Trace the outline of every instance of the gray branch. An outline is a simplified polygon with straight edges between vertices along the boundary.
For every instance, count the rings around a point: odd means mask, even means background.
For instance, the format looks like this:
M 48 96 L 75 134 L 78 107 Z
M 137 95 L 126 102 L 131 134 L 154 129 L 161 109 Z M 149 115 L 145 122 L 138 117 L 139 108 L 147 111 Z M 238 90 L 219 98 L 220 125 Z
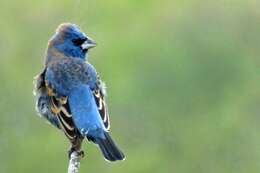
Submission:
M 70 158 L 68 169 L 68 173 L 79 173 L 80 163 L 81 156 L 78 154 L 79 153 L 75 151 L 71 153 Z

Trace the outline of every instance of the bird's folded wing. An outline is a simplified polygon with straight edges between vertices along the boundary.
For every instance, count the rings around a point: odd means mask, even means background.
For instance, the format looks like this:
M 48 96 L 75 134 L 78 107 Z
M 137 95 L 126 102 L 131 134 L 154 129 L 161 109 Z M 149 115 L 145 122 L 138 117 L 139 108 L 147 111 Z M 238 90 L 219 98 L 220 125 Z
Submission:
M 51 98 L 48 96 L 47 91 L 44 80 L 45 70 L 43 72 L 38 75 L 34 78 L 35 86 L 34 90 L 34 94 L 36 97 L 36 109 L 40 116 L 43 117 L 48 120 L 48 122 L 52 124 L 54 126 L 60 129 L 61 128 L 60 125 L 59 121 L 56 115 L 52 112 L 51 107 Z
M 60 125 L 64 132 L 67 137 L 72 140 L 77 137 L 78 132 L 76 127 L 75 126 L 73 121 L 72 116 L 69 105 L 67 101 L 67 97 L 64 97 L 58 98 L 54 95 L 51 95 L 51 110 L 56 116 L 59 121 Z
M 93 89 L 93 94 L 98 110 L 104 125 L 107 131 L 108 129 L 109 131 L 110 125 L 109 116 L 107 108 L 105 101 L 105 99 L 104 94 L 101 89 L 95 89 L 94 91 Z
M 54 89 L 50 87 L 47 83 L 45 79 L 46 69 L 43 73 L 37 76 L 37 81 L 35 85 L 35 90 L 38 96 L 37 106 L 38 112 L 46 118 L 50 123 L 59 128 L 63 130 L 65 134 L 69 139 L 73 139 L 76 137 L 77 131 L 77 130 L 74 125 L 68 103 L 67 102 L 67 97 L 57 97 L 57 94 Z M 43 112 L 45 111 L 46 113 Z
M 107 131 L 104 125 L 99 112 L 95 99 L 93 95 L 93 92 L 88 85 L 82 84 L 72 90 L 69 96 L 68 101 L 71 109 L 73 121 L 82 135 L 89 137 L 104 137 L 104 131 Z

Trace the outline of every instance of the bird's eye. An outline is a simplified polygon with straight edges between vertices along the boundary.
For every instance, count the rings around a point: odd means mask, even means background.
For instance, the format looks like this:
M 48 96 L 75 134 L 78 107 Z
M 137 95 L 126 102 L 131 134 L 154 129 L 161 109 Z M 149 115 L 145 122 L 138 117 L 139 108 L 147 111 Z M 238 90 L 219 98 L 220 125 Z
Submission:
M 88 39 L 84 38 L 78 38 L 80 39 L 75 39 L 71 41 L 74 43 L 74 45 L 79 46 L 80 46 Z

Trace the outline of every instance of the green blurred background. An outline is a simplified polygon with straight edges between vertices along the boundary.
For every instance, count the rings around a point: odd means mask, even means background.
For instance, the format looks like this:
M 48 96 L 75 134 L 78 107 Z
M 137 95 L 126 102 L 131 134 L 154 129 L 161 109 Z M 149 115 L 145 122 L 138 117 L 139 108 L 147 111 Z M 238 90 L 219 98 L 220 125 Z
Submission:
M 114 164 L 106 163 L 95 145 L 84 144 L 86 156 L 81 163 L 81 172 L 132 173 L 158 172 L 163 173 L 260 173 L 260 138 L 259 134 L 260 110 L 260 45 L 260 0 L 222 0 L 218 1 L 196 0 L 131 0 L 127 1 L 113 0 L 55 0 L 37 1 L 31 0 L 17 1 L 0 0 L 0 7 L 0 116 L 0 173 L 25 173 L 67 172 L 67 151 L 69 144 L 64 135 L 37 116 L 34 107 L 32 78 L 43 69 L 43 59 L 47 41 L 61 22 L 72 22 L 77 24 L 98 43 L 98 47 L 91 51 L 90 61 L 97 69 L 108 86 L 108 102 L 112 123 L 112 134 L 127 156 L 126 161 Z

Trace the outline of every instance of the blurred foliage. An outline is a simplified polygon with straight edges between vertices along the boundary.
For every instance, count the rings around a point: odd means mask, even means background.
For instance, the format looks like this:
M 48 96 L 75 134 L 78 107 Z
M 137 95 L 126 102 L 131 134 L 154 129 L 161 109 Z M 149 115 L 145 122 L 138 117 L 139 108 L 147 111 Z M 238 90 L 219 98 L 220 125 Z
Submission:
M 147 172 L 178 173 L 256 173 L 260 171 L 260 140 L 259 136 L 260 108 L 260 56 L 260 0 L 222 0 L 218 1 L 194 0 L 139 0 L 120 1 L 116 0 L 81 0 L 11 1 L 1 0 L 0 23 L 0 50 L 1 54 L 0 63 L 0 116 L 0 172 L 7 173 L 25 172 L 30 173 L 67 172 L 67 151 L 69 144 L 64 135 L 38 117 L 34 109 L 34 99 L 32 95 L 32 78 L 42 70 L 45 48 L 48 40 L 60 23 L 69 21 L 77 24 L 91 37 L 97 41 L 98 47 L 91 51 L 90 62 L 95 65 L 108 87 L 108 100 L 112 122 L 112 134 L 127 156 L 126 161 L 114 164 L 106 163 L 97 148 L 87 143 L 83 144 L 86 156 L 82 161 L 81 172 L 102 172 L 111 173 L 128 172 L 143 173 Z

